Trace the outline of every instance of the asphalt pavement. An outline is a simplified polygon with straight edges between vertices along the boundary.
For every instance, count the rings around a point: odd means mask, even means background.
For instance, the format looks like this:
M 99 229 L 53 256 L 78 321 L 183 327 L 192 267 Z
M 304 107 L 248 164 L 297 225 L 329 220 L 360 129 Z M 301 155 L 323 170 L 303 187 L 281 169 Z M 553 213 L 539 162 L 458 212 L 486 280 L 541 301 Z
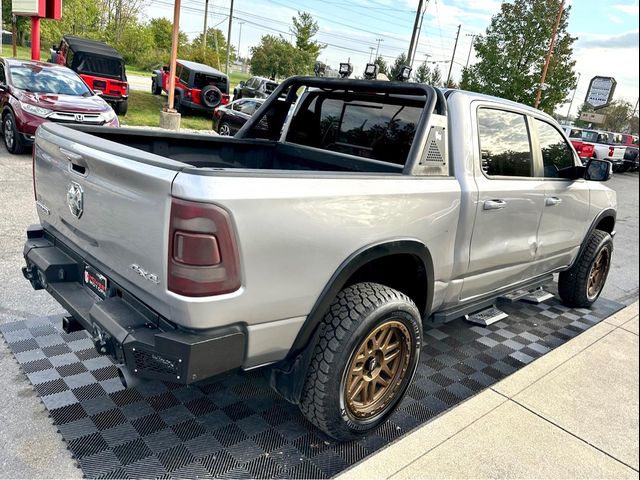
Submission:
M 0 478 L 49 478 L 53 475 L 62 478 L 80 478 L 82 474 L 75 466 L 63 442 L 48 418 L 45 410 L 4 343 L 0 341 L 0 370 L 2 374 L 0 386 Z M 0 146 L 0 262 L 0 323 L 61 313 L 62 309 L 43 291 L 34 292 L 21 274 L 24 233 L 28 225 L 38 221 L 34 204 L 30 155 L 14 156 L 7 153 L 4 146 Z M 608 185 L 618 192 L 619 210 L 612 270 L 603 295 L 612 300 L 630 304 L 638 299 L 638 185 L 638 173 L 616 174 Z

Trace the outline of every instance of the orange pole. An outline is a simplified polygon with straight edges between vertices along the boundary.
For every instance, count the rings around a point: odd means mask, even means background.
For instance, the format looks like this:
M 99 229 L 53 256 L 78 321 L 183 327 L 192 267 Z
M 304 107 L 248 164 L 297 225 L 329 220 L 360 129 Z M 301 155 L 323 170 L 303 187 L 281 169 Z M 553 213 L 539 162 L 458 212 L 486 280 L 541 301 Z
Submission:
M 557 31 L 564 9 L 564 0 L 562 0 L 560 6 L 554 26 L 550 43 L 543 70 L 542 75 L 538 89 L 536 95 L 534 106 L 536 108 L 538 108 L 541 98 L 542 88 L 545 81 L 556 38 Z
M 172 37 L 172 44 L 170 62 L 170 70 L 168 90 L 168 111 L 174 111 L 174 99 L 175 93 L 176 73 L 177 51 L 178 50 L 179 34 L 180 0 L 175 0 L 174 7 L 174 15 Z

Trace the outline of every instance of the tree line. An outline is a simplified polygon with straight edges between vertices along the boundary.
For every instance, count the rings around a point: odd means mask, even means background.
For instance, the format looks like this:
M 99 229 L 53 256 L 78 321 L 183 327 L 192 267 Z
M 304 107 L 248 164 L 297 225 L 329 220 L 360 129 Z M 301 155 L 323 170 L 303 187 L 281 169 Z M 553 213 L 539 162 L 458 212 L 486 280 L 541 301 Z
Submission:
M 154 18 L 148 21 L 142 20 L 142 9 L 150 3 L 146 0 L 64 0 L 62 17 L 61 21 L 43 20 L 41 24 L 41 45 L 43 49 L 59 44 L 64 34 L 69 34 L 106 42 L 120 52 L 128 65 L 147 70 L 169 63 L 172 33 L 172 21 L 165 18 Z M 208 64 L 217 68 L 223 68 L 226 61 L 227 39 L 221 30 L 214 28 L 207 29 L 206 48 L 203 48 L 203 33 L 190 40 L 184 32 L 179 33 L 179 58 Z M 17 43 L 24 44 L 30 39 L 31 33 L 30 18 L 17 17 Z M 3 11 L 3 23 L 9 30 L 12 22 L 10 9 L 6 7 Z M 231 57 L 235 60 L 235 49 L 231 47 Z

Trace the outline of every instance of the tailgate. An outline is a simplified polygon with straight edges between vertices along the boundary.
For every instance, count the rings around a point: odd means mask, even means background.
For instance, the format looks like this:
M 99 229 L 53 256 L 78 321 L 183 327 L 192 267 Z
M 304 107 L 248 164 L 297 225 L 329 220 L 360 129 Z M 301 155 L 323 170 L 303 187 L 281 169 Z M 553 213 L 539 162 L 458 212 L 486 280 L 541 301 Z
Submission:
M 614 147 L 613 155 L 610 159 L 617 160 L 621 160 L 623 159 L 626 152 L 626 147 Z
M 39 128 L 36 138 L 34 173 L 39 217 L 44 228 L 53 227 L 58 234 L 79 248 L 81 254 L 87 254 L 98 262 L 107 277 L 123 278 L 144 293 L 136 292 L 141 297 L 160 299 L 166 286 L 168 220 L 170 210 L 172 181 L 183 164 L 58 125 L 48 123 Z M 145 278 L 133 265 L 151 274 Z

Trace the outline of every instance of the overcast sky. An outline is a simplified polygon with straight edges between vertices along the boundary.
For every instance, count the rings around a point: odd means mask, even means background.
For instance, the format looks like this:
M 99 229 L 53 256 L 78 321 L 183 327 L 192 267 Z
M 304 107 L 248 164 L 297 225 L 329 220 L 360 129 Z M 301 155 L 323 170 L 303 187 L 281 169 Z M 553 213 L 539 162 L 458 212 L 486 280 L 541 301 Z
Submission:
M 249 49 L 259 43 L 261 36 L 271 34 L 288 36 L 292 18 L 298 10 L 309 12 L 317 19 L 320 29 L 317 40 L 328 45 L 319 58 L 334 67 L 341 61 L 351 60 L 356 75 L 361 74 L 363 67 L 379 46 L 379 52 L 389 62 L 408 48 L 418 0 L 235 0 L 231 42 L 244 56 L 249 55 Z M 614 98 L 623 98 L 635 105 L 639 92 L 639 63 L 638 2 L 629 0 L 572 0 L 569 28 L 570 33 L 579 38 L 574 45 L 574 57 L 577 62 L 576 71 L 581 73 L 572 112 L 583 102 L 591 78 L 596 75 L 615 77 L 618 83 Z M 458 24 L 462 26 L 452 71 L 453 80 L 459 81 L 462 67 L 466 64 L 473 34 L 482 33 L 490 23 L 491 16 L 499 11 L 501 2 L 497 0 L 429 0 L 414 65 L 426 60 L 438 63 L 445 78 L 450 64 L 443 62 L 451 58 Z M 191 37 L 202 31 L 205 0 L 182 0 L 181 29 Z M 210 0 L 209 25 L 221 27 L 226 36 L 230 0 Z M 153 0 L 145 11 L 146 18 L 159 17 L 173 18 L 173 0 Z M 567 104 L 558 110 L 562 113 L 566 112 Z M 471 50 L 470 64 L 476 60 Z

